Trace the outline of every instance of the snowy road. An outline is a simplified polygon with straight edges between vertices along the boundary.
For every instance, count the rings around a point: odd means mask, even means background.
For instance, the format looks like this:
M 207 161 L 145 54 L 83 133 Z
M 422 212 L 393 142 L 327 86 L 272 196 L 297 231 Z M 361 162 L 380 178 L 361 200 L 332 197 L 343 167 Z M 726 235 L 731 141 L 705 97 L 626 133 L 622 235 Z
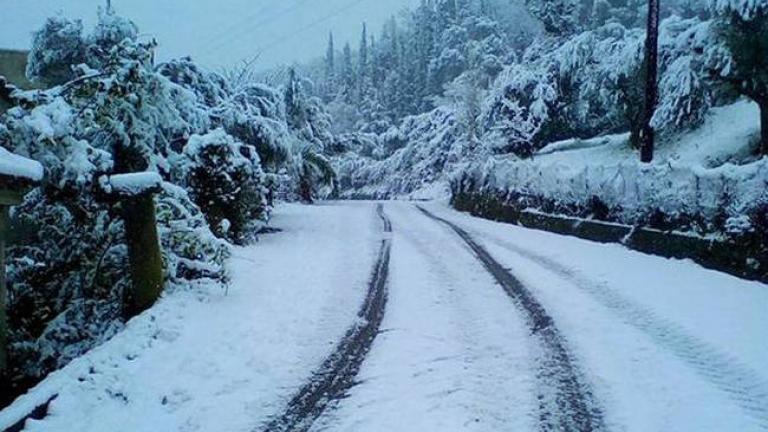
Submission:
M 314 207 L 282 206 L 274 223 L 285 230 L 250 248 L 238 250 L 232 261 L 233 283 L 228 296 L 201 288 L 192 293 L 172 293 L 151 311 L 132 322 L 124 333 L 56 374 L 0 414 L 0 431 L 22 413 L 56 393 L 48 418 L 27 422 L 27 431 L 236 431 L 296 430 L 362 432 L 603 430 L 608 431 L 766 431 L 768 422 L 768 288 L 701 268 L 692 263 L 648 256 L 613 245 L 603 245 L 476 219 L 435 204 L 424 205 L 429 215 L 410 203 L 385 203 L 379 212 L 374 203 L 332 203 Z

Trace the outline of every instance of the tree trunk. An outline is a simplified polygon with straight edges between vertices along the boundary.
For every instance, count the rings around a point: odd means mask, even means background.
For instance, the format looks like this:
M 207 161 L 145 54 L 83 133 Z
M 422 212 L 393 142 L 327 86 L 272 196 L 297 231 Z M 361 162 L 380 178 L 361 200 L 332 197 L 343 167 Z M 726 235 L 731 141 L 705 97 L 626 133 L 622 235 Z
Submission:
M 660 5 L 660 0 L 649 0 L 647 31 L 645 54 L 646 71 L 645 106 L 643 122 L 641 153 L 641 161 L 645 163 L 651 163 L 654 157 L 655 137 L 655 132 L 651 124 L 655 112 L 658 99 L 658 41 Z
M 304 203 L 309 204 L 313 204 L 314 200 L 312 194 L 312 184 L 310 180 L 304 176 L 300 176 L 299 194 L 301 199 Z
M 641 148 L 641 129 L 636 126 L 636 124 L 632 124 L 630 128 L 631 129 L 630 134 L 630 144 L 633 149 L 638 150 Z
M 768 100 L 759 101 L 761 124 L 761 136 L 760 151 L 760 155 L 764 156 L 768 155 Z
M 159 238 L 157 228 L 154 198 L 150 193 L 133 198 L 127 199 L 123 204 L 123 215 L 125 226 L 125 234 L 128 248 L 130 272 L 133 287 L 124 294 L 124 314 L 126 318 L 135 316 L 149 308 L 158 300 L 162 293 L 164 281 L 163 264 Z

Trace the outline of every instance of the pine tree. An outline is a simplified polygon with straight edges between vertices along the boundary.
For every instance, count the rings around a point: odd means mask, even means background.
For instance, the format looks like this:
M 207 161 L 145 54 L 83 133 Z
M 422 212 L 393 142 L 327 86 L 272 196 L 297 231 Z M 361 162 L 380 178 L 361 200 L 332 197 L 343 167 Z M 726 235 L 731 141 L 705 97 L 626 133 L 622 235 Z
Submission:
M 352 59 L 352 51 L 348 42 L 344 47 L 343 51 L 342 66 L 342 83 L 344 95 L 348 102 L 350 102 L 355 84 L 355 74 Z
M 369 67 L 368 44 L 367 26 L 364 22 L 362 32 L 359 50 L 359 55 L 358 78 L 362 83 L 369 74 Z
M 358 54 L 359 56 L 359 61 L 357 71 L 357 100 L 361 103 L 371 105 L 365 100 L 371 97 L 370 93 L 371 83 L 371 73 L 370 64 L 367 25 L 363 22 L 363 26 Z
M 286 111 L 286 119 L 289 127 L 295 130 L 300 130 L 305 127 L 307 121 L 306 114 L 304 95 L 301 83 L 298 78 L 294 68 L 290 68 L 288 74 L 288 81 L 285 88 L 284 99 Z
M 335 91 L 336 72 L 335 67 L 335 51 L 333 34 L 331 31 L 329 34 L 328 44 L 325 61 L 325 81 L 326 85 L 325 92 L 327 97 L 330 97 Z

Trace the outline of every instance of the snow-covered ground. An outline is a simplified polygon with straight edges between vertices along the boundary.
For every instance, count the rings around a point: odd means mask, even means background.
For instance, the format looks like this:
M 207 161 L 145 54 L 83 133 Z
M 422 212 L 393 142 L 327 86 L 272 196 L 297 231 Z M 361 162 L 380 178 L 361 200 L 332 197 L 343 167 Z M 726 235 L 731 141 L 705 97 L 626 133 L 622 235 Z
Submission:
M 760 112 L 756 103 L 746 100 L 742 100 L 733 104 L 721 107 L 712 108 L 701 126 L 690 131 L 671 133 L 660 137 L 655 157 L 657 163 L 667 163 L 694 168 L 716 168 L 728 162 L 736 163 L 748 159 L 750 155 L 759 141 Z M 536 163 L 542 166 L 553 165 L 569 165 L 575 170 L 588 166 L 610 166 L 637 160 L 637 151 L 628 146 L 629 134 L 619 134 L 584 140 L 569 140 L 553 143 L 540 150 L 535 157 Z
M 281 412 L 288 400 L 330 352 L 354 319 L 363 297 L 382 229 L 372 203 L 331 203 L 315 207 L 285 206 L 278 208 L 275 224 L 286 231 L 265 237 L 257 246 L 237 250 L 231 263 L 234 279 L 228 295 L 218 292 L 170 295 L 151 311 L 131 322 L 126 332 L 57 373 L 0 415 L 0 430 L 19 413 L 59 392 L 47 419 L 29 424 L 26 431 L 254 431 Z M 768 292 L 765 285 L 706 270 L 690 262 L 647 256 L 616 245 L 603 245 L 473 218 L 456 212 L 439 203 L 427 203 L 426 209 L 460 226 L 499 263 L 517 277 L 541 304 L 558 328 L 580 377 L 596 399 L 607 431 L 768 431 L 768 344 Z M 393 224 L 388 303 L 382 328 L 359 373 L 357 385 L 314 424 L 312 431 L 539 431 L 541 382 L 538 346 L 521 312 L 479 261 L 467 244 L 446 226 L 425 216 L 411 203 L 386 203 L 383 208 Z
M 227 294 L 215 288 L 191 293 L 180 292 L 167 296 L 157 306 L 129 323 L 125 332 L 56 373 L 0 414 L 0 431 L 55 393 L 59 393 L 45 421 L 29 421 L 26 431 L 96 432 L 251 431 L 277 413 L 334 346 L 354 320 L 363 296 L 380 237 L 380 223 L 371 204 L 345 204 L 331 206 L 280 206 L 273 223 L 285 232 L 265 236 L 253 247 L 236 249 L 230 265 L 233 279 Z
M 322 431 L 469 431 L 536 430 L 535 370 L 524 324 L 501 289 L 496 286 L 492 278 L 449 232 L 422 215 L 409 203 L 385 205 L 393 225 L 393 239 L 388 310 L 379 336 L 359 377 L 362 384 L 351 391 L 350 397 L 341 402 L 340 408 L 321 419 L 313 430 Z
M 745 281 L 701 267 L 689 261 L 670 260 L 634 252 L 617 245 L 605 245 L 478 219 L 436 205 L 433 210 L 464 227 L 496 258 L 529 287 L 553 317 L 591 380 L 598 398 L 603 401 L 607 425 L 612 430 L 643 431 L 746 431 L 768 430 L 768 345 L 761 343 L 768 331 L 768 291 L 763 284 Z

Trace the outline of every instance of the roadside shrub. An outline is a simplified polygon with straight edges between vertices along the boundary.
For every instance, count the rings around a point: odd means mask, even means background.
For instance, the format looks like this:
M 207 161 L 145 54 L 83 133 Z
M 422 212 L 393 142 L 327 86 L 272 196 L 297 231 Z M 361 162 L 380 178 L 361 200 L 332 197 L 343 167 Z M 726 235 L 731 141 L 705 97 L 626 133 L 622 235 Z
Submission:
M 219 129 L 205 135 L 193 135 L 184 150 L 189 163 L 188 170 L 187 185 L 193 200 L 202 210 L 214 234 L 238 244 L 244 244 L 251 240 L 258 230 L 258 226 L 267 220 L 269 212 L 264 185 L 264 174 L 261 169 L 259 157 L 255 148 L 241 143 L 221 129 Z

